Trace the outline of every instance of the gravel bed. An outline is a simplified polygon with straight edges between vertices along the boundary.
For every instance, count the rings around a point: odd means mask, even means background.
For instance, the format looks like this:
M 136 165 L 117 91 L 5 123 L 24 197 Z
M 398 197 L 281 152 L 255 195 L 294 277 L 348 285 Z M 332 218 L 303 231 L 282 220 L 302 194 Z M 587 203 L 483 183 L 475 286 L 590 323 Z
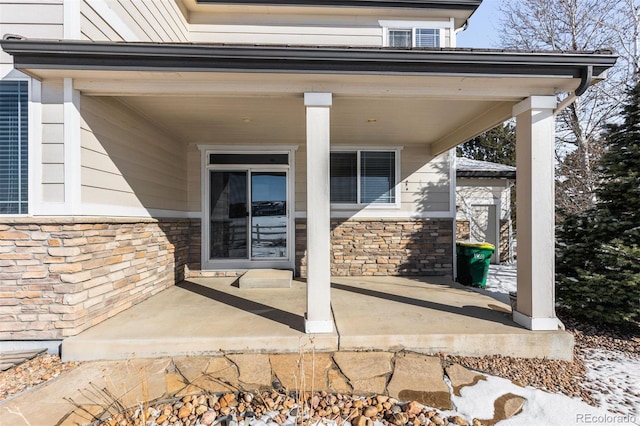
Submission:
M 0 373 L 0 401 L 20 393 L 35 386 L 39 385 L 58 376 L 62 373 L 72 369 L 81 363 L 75 362 L 62 363 L 58 355 L 43 354 L 24 363 Z

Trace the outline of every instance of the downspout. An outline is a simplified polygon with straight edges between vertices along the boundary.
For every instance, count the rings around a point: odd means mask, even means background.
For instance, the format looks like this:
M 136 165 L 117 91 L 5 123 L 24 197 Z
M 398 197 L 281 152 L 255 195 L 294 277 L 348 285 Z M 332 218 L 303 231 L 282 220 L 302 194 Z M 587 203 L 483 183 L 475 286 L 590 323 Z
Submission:
M 580 85 L 578 87 L 574 92 L 570 92 L 568 96 L 563 100 L 559 104 L 553 113 L 555 117 L 556 116 L 575 101 L 578 97 L 585 93 L 588 88 L 591 84 L 593 80 L 593 65 L 588 65 L 582 73 Z
M 454 25 L 453 20 L 453 18 L 451 18 L 451 29 L 453 30 L 453 34 L 451 38 L 451 46 L 449 47 L 457 47 L 457 35 L 468 28 L 469 21 L 467 19 L 461 27 L 457 29 L 453 29 Z

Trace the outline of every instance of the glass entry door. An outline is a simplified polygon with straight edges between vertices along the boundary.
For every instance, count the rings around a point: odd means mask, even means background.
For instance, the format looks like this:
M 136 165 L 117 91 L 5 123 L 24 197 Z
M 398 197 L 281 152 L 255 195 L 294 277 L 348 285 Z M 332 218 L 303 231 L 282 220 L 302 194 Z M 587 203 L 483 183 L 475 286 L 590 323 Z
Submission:
M 209 254 L 210 260 L 236 259 L 241 260 L 286 260 L 288 256 L 288 226 L 289 220 L 287 212 L 287 171 L 282 171 L 249 170 L 218 171 L 210 170 L 210 249 Z
M 251 257 L 255 259 L 266 258 L 287 258 L 287 209 L 286 196 L 287 192 L 286 183 L 287 179 L 286 172 L 251 172 Z
M 247 232 L 248 217 L 247 196 L 247 171 L 210 171 L 210 255 L 210 259 L 241 258 L 246 259 L 248 255 Z

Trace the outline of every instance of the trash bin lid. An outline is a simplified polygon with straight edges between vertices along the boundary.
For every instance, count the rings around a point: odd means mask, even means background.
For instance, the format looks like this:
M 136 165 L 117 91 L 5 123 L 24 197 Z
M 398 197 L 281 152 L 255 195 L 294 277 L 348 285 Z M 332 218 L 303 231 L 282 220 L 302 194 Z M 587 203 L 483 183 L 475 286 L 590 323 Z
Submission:
M 456 245 L 464 247 L 476 248 L 483 249 L 488 249 L 495 250 L 495 246 L 489 243 L 484 242 L 482 243 L 472 243 L 466 242 L 458 241 L 457 240 Z

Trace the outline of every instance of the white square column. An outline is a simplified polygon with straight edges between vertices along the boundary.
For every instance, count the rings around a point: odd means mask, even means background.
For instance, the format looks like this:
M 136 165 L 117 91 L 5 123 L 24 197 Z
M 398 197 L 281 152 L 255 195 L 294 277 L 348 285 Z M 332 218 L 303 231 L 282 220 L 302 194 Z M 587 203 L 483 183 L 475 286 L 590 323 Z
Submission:
M 517 207 L 517 238 L 518 242 L 517 265 L 517 308 L 513 316 L 516 322 L 532 330 L 556 330 L 563 327 L 555 314 L 555 231 L 554 154 L 555 132 L 555 118 L 553 112 L 558 102 L 554 96 L 532 96 L 513 107 L 513 114 L 517 121 L 516 127 Z
M 307 309 L 305 321 L 305 333 L 330 333 L 334 331 L 333 315 L 331 311 L 330 288 L 331 281 L 330 262 L 330 197 L 329 193 L 330 125 L 330 108 L 332 104 L 332 93 L 304 93 L 304 99 L 306 110 L 306 118 L 307 134 L 306 138 L 307 192 Z

